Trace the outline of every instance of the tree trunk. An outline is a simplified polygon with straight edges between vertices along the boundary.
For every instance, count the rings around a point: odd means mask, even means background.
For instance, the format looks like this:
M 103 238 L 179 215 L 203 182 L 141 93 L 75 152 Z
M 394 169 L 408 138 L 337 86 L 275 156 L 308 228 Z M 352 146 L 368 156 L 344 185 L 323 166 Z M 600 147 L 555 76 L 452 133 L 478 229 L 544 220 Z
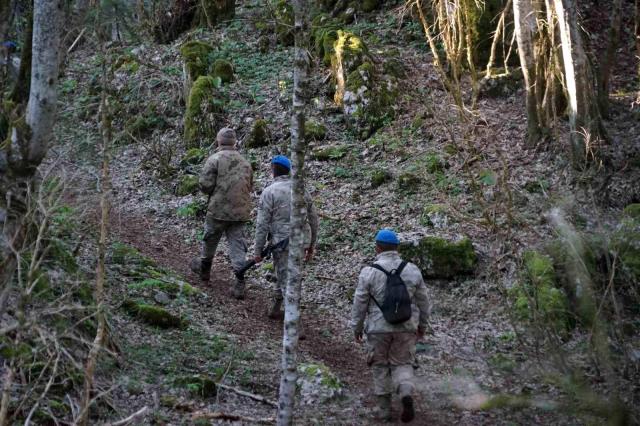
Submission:
M 57 99 L 56 89 L 58 76 L 58 54 L 60 42 L 60 13 L 62 9 L 62 0 L 34 0 L 31 80 L 28 102 L 24 119 L 14 120 L 13 127 L 9 129 L 10 143 L 3 144 L 0 148 L 0 230 L 0 284 L 8 285 L 14 270 L 16 261 L 16 250 L 21 247 L 24 236 L 22 229 L 22 220 L 25 212 L 29 188 L 35 186 L 35 172 L 45 155 L 51 138 L 56 109 Z
M 635 31 L 634 29 L 635 37 L 636 47 L 638 62 L 638 78 L 640 78 L 640 0 L 636 0 L 635 5 Z M 640 90 L 638 98 L 640 99 Z
M 526 92 L 527 130 L 528 146 L 535 146 L 541 138 L 542 132 L 538 108 L 538 92 L 541 88 L 537 87 L 536 82 L 537 79 L 536 74 L 535 40 L 538 32 L 537 17 L 532 0 L 513 0 L 514 22 L 514 29 L 517 41 L 519 57 L 523 74 Z
M 616 53 L 618 46 L 620 37 L 622 8 L 622 0 L 614 0 L 612 6 L 611 26 L 609 32 L 609 38 L 604 60 L 601 69 L 598 94 L 599 106 L 602 114 L 606 117 L 608 113 L 610 85 L 610 75 L 616 59 Z
M 32 38 L 33 32 L 33 12 L 29 11 L 27 18 L 27 24 L 23 36 L 23 46 L 21 54 L 19 71 L 11 93 L 9 99 L 15 103 L 23 103 L 28 97 L 30 90 L 30 81 L 32 54 L 32 46 L 33 42 Z
M 290 236 L 288 264 L 288 279 L 285 300 L 285 314 L 283 338 L 282 373 L 279 392 L 278 415 L 278 426 L 292 425 L 297 376 L 297 351 L 299 335 L 298 327 L 300 315 L 299 307 L 301 292 L 301 272 L 304 244 L 304 222 L 307 214 L 304 196 L 304 161 L 306 146 L 304 134 L 305 110 L 309 96 L 308 84 L 310 61 L 307 49 L 308 33 L 308 17 L 309 5 L 307 0 L 294 0 L 293 5 L 295 18 L 294 31 L 295 46 L 293 100 L 293 113 L 291 131 L 292 183 Z
M 586 161 L 595 155 L 598 145 L 606 137 L 597 101 L 596 90 L 596 81 L 582 41 L 577 15 L 575 0 L 554 0 L 560 31 L 562 46 L 565 82 L 567 89 L 569 101 L 569 115 L 571 152 L 573 165 L 578 168 L 584 167 Z

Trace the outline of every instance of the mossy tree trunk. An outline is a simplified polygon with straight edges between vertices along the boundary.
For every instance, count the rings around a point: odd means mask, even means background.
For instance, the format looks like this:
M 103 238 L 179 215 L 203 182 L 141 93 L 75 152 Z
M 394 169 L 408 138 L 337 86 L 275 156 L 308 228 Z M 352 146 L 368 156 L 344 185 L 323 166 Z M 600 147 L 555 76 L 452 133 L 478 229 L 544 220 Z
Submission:
M 11 101 L 17 104 L 22 103 L 27 99 L 30 91 L 30 78 L 32 58 L 32 51 L 33 19 L 33 12 L 29 10 L 27 18 L 27 23 L 25 31 L 23 35 L 23 45 L 21 55 L 20 65 L 17 78 L 15 82 L 9 98 Z
M 529 146 L 535 146 L 543 136 L 545 125 L 541 118 L 538 100 L 542 97 L 538 92 L 545 89 L 537 84 L 539 81 L 537 74 L 539 70 L 537 66 L 536 45 L 540 36 L 538 28 L 538 13 L 540 9 L 535 0 L 513 0 L 513 6 L 516 38 L 518 47 L 518 52 L 523 73 L 526 93 L 527 127 L 527 140 Z
M 554 0 L 555 7 L 559 24 L 564 66 L 564 75 L 569 101 L 569 114 L 571 153 L 573 166 L 577 168 L 583 168 L 586 162 L 595 157 L 598 145 L 605 139 L 605 133 L 597 100 L 596 82 L 592 68 L 586 53 L 578 20 L 577 6 L 574 0 Z
M 28 207 L 30 193 L 37 184 L 36 172 L 47 151 L 55 118 L 57 100 L 58 58 L 60 39 L 62 0 L 34 0 L 31 79 L 28 102 L 24 116 L 12 117 L 8 141 L 0 149 L 0 228 L 3 232 L 0 236 L 0 283 L 8 288 L 19 256 L 18 250 L 22 247 L 25 236 L 23 220 Z
M 307 213 L 304 198 L 304 160 L 306 148 L 305 135 L 305 111 L 309 96 L 309 73 L 310 63 L 307 45 L 309 39 L 308 28 L 308 19 L 309 5 L 308 0 L 293 0 L 295 21 L 294 28 L 295 51 L 294 64 L 293 112 L 291 127 L 292 184 L 290 236 L 288 264 L 288 280 L 286 290 L 282 361 L 282 373 L 279 391 L 278 418 L 277 422 L 279 426 L 291 425 L 293 422 L 297 375 L 297 354 L 299 334 L 301 283 L 301 273 L 304 245 L 304 223 Z

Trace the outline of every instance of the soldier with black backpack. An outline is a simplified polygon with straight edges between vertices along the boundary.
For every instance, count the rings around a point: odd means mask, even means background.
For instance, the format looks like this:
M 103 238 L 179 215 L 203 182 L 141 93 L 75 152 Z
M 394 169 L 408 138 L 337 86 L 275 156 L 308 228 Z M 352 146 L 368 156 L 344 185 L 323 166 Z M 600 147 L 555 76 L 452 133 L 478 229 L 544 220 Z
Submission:
M 426 287 L 419 269 L 414 264 L 402 260 L 397 250 L 399 242 L 397 235 L 391 230 L 383 229 L 376 234 L 376 258 L 373 264 L 362 269 L 355 294 L 352 315 L 352 324 L 356 341 L 360 344 L 363 340 L 363 331 L 367 337 L 367 364 L 373 369 L 374 383 L 374 391 L 377 398 L 380 420 L 391 421 L 391 393 L 398 393 L 402 406 L 401 421 L 406 422 L 413 420 L 415 413 L 412 393 L 415 387 L 413 380 L 413 369 L 416 339 L 422 337 L 427 329 L 429 309 Z

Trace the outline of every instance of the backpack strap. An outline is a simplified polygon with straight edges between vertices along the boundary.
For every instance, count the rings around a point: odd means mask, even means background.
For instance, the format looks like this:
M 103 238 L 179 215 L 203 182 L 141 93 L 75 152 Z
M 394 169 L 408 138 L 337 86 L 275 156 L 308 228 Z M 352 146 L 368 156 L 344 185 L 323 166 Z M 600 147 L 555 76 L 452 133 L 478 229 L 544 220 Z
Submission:
M 403 260 L 399 265 L 394 271 L 391 272 L 395 274 L 396 275 L 400 275 L 407 264 L 408 262 Z
M 371 266 L 371 267 L 380 271 L 384 273 L 385 273 L 387 276 L 391 274 L 387 271 L 381 266 L 379 264 L 373 263 Z

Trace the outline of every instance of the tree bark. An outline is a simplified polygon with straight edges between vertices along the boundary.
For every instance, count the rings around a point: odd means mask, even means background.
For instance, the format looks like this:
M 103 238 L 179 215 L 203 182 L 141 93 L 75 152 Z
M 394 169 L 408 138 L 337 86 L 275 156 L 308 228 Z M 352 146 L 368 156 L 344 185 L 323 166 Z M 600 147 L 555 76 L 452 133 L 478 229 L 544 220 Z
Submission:
M 640 78 L 640 0 L 636 0 L 635 5 L 635 30 L 634 28 L 636 48 L 638 61 L 638 78 Z M 640 98 L 640 90 L 639 92 L 639 100 Z
M 609 31 L 609 38 L 605 55 L 601 70 L 599 81 L 599 89 L 598 94 L 599 106 L 602 114 L 606 117 L 608 113 L 610 85 L 610 79 L 611 73 L 616 57 L 616 53 L 618 46 L 620 37 L 622 8 L 622 0 L 614 0 L 612 6 L 611 25 Z
M 304 222 L 307 214 L 304 196 L 304 159 L 306 148 L 304 133 L 305 111 L 309 95 L 308 83 L 309 77 L 310 57 L 306 47 L 308 39 L 308 15 L 309 7 L 308 0 L 293 0 L 293 6 L 295 19 L 294 30 L 295 49 L 293 97 L 293 113 L 291 127 L 292 184 L 290 235 L 288 263 L 288 279 L 285 300 L 285 314 L 283 338 L 282 367 L 278 406 L 278 426 L 292 425 L 297 376 L 297 352 L 299 336 L 299 326 L 300 312 L 299 307 L 301 292 L 301 272 L 304 244 Z
M 537 17 L 532 0 L 513 0 L 514 24 L 514 29 L 517 41 L 519 57 L 523 74 L 526 92 L 527 128 L 527 140 L 529 146 L 535 146 L 542 137 L 542 131 L 538 108 L 538 92 L 541 88 L 536 85 L 536 72 L 535 41 L 538 32 Z
M 58 75 L 58 54 L 60 43 L 60 13 L 62 9 L 62 0 L 34 0 L 31 80 L 28 103 L 24 119 L 15 119 L 9 131 L 10 141 L 0 147 L 0 230 L 0 283 L 7 286 L 15 268 L 16 256 L 15 251 L 21 247 L 24 235 L 22 222 L 29 189 L 36 185 L 34 177 L 38 166 L 46 153 L 51 136 L 56 110 L 57 97 L 56 90 Z
M 565 83 L 567 88 L 569 103 L 569 114 L 571 154 L 574 167 L 580 168 L 585 166 L 585 162 L 596 154 L 597 146 L 606 138 L 597 101 L 596 81 L 584 47 L 578 22 L 575 0 L 554 0 L 559 25 L 562 44 Z
M 9 99 L 15 103 L 23 103 L 27 98 L 30 91 L 30 79 L 32 55 L 33 33 L 33 12 L 29 11 L 27 18 L 27 25 L 23 37 L 23 46 L 21 54 L 20 63 L 18 74 L 11 93 Z

